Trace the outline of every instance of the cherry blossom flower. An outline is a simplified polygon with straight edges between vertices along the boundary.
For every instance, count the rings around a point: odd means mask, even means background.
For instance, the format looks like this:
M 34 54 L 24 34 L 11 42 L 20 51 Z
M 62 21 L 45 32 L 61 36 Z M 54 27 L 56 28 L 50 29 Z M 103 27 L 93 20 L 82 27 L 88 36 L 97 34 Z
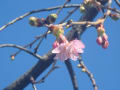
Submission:
M 53 44 L 53 48 L 52 53 L 55 53 L 56 54 L 55 59 L 59 59 L 63 61 L 69 59 L 71 59 L 75 61 L 79 58 L 79 54 L 82 53 L 83 53 L 83 48 L 85 48 L 84 44 L 79 40 L 74 40 L 69 42 L 64 35 L 64 31 L 62 26 L 60 25 L 52 25 L 48 28 L 50 28 L 54 36 L 55 35 L 56 36 L 56 40 Z
M 68 59 L 69 58 L 69 54 L 67 50 L 67 47 L 68 43 L 61 43 L 58 47 L 52 50 L 52 53 L 56 53 L 56 55 L 54 59 L 58 59 L 63 60 L 63 61 Z
M 74 40 L 69 42 L 63 43 L 62 42 L 59 46 L 52 50 L 53 51 L 51 52 L 56 54 L 55 59 L 59 59 L 63 61 L 69 59 L 71 59 L 75 61 L 79 58 L 79 54 L 82 53 L 83 53 L 83 48 L 85 48 L 84 44 L 79 40 Z

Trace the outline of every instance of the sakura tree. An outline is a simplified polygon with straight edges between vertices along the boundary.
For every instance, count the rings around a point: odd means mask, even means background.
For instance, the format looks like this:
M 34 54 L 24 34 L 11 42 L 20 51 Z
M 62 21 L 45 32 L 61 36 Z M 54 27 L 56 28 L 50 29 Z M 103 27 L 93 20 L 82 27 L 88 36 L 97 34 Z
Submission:
M 7 33 L 6 27 L 7 29 L 10 25 L 11 26 L 17 27 L 14 23 L 18 22 L 22 22 L 22 20 L 23 20 L 28 17 L 27 22 L 23 22 L 23 23 L 28 23 L 31 28 L 40 29 L 38 30 L 47 29 L 43 31 L 42 30 L 43 34 L 39 34 L 33 39 L 24 45 L 10 44 L 4 43 L 6 44 L 0 44 L 0 48 L 8 47 L 11 48 L 15 48 L 19 50 L 14 52 L 10 55 L 12 61 L 15 61 L 17 56 L 21 54 L 22 51 L 33 56 L 34 58 L 38 59 L 37 63 L 29 70 L 26 72 L 15 81 L 9 85 L 4 88 L 4 90 L 22 90 L 30 84 L 32 84 L 33 88 L 33 90 L 39 90 L 36 85 L 38 85 L 44 82 L 46 78 L 49 78 L 49 75 L 56 71 L 53 70 L 61 68 L 62 67 L 55 63 L 59 61 L 65 64 L 69 73 L 73 87 L 73 90 L 79 90 L 79 87 L 77 79 L 78 77 L 76 79 L 76 72 L 74 71 L 73 64 L 71 63 L 77 62 L 76 66 L 89 77 L 91 85 L 93 88 L 93 90 L 97 90 L 99 89 L 98 85 L 99 86 L 96 82 L 97 78 L 95 79 L 93 75 L 88 68 L 84 63 L 84 59 L 81 57 L 83 56 L 86 49 L 87 45 L 83 42 L 81 38 L 85 38 L 81 36 L 90 28 L 94 28 L 96 31 L 96 41 L 95 41 L 99 46 L 99 48 L 102 47 L 101 49 L 105 49 L 106 50 L 110 45 L 110 44 L 105 24 L 104 24 L 107 19 L 110 18 L 116 21 L 120 19 L 120 11 L 116 8 L 120 6 L 120 2 L 117 0 L 114 1 L 110 0 L 84 0 L 80 3 L 81 2 L 77 1 L 79 3 L 75 4 L 74 5 L 74 0 L 64 0 L 64 2 L 62 5 L 41 9 L 33 10 L 22 15 L 12 20 L 0 28 L 1 33 L 6 31 Z M 43 51 L 40 48 L 44 42 L 44 41 L 51 42 L 53 43 L 48 47 L 51 47 L 51 50 L 48 50 L 48 53 L 44 53 L 44 56 L 39 53 Z M 72 16 L 76 17 L 75 16 L 76 11 L 78 11 L 81 16 L 77 21 L 72 18 Z M 40 80 L 36 79 L 49 67 L 51 67 L 50 68 L 47 73 L 46 72 Z M 46 14 L 45 16 L 34 16 L 34 14 L 43 13 L 47 13 L 49 10 L 50 14 Z M 46 40 L 50 38 L 50 34 L 51 35 L 56 39 L 52 42 L 52 41 L 48 41 Z M 67 11 L 68 9 L 69 11 L 66 15 L 61 17 L 63 18 L 59 18 L 62 13 L 66 13 Z M 116 3 L 116 7 L 112 7 L 112 3 Z M 98 17 L 95 19 L 96 15 Z

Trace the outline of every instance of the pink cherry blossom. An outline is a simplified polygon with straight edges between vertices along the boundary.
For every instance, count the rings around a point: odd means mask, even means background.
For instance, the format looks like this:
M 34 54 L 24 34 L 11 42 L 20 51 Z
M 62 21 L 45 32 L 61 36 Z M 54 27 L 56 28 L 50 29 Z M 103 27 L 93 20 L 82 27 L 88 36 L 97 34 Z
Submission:
M 63 60 L 63 61 L 68 59 L 69 57 L 67 50 L 67 44 L 69 43 L 61 43 L 58 47 L 52 50 L 52 53 L 56 53 L 55 59 L 58 59 Z
M 75 40 L 65 43 L 61 43 L 59 46 L 52 50 L 52 53 L 56 53 L 55 59 L 59 59 L 63 61 L 69 59 L 71 59 L 75 61 L 79 58 L 79 53 L 83 53 L 83 48 L 85 48 L 84 44 L 79 40 Z

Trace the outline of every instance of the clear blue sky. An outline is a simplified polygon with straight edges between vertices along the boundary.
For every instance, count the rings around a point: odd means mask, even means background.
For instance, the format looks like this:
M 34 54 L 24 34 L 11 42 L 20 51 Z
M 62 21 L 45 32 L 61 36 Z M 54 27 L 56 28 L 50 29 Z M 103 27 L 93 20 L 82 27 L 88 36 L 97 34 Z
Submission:
M 106 31 L 109 36 L 109 40 L 110 44 L 108 48 L 105 50 L 101 48 L 101 47 L 97 45 L 96 40 L 97 34 L 96 36 L 96 31 L 94 28 L 90 28 L 83 34 L 82 39 L 82 40 L 86 46 L 85 51 L 84 49 L 83 59 L 85 63 L 89 70 L 93 73 L 96 80 L 97 85 L 99 86 L 99 90 L 120 90 L 120 69 L 119 71 L 120 65 L 120 56 L 119 52 L 120 48 L 120 44 L 119 37 L 120 31 L 119 29 L 120 21 L 112 21 L 109 17 L 105 23 L 105 25 Z M 1 90 L 19 77 L 25 72 L 33 66 L 38 60 L 32 56 L 29 55 L 23 52 L 22 52 L 16 57 L 14 61 L 11 61 L 10 56 L 10 55 L 16 51 L 17 51 L 17 49 L 9 48 L 0 48 L 0 90 Z M 64 0 L 1 0 L 0 7 L 0 26 L 1 26 L 5 24 L 19 16 L 29 11 L 36 9 L 46 8 L 54 6 L 63 4 Z M 33 14 L 18 22 L 10 26 L 0 33 L 0 44 L 9 43 L 20 45 L 24 45 L 28 43 L 33 40 L 36 35 L 39 35 L 45 32 L 46 28 L 39 28 L 31 27 L 28 23 L 28 19 L 30 16 L 45 17 L 49 14 L 51 13 L 55 13 L 57 11 L 54 11 L 50 12 L 44 12 Z M 60 68 L 56 70 L 47 78 L 43 84 L 37 85 L 38 90 L 73 90 L 71 81 L 70 80 L 66 67 L 64 63 L 60 61 L 56 64 L 60 66 Z M 93 88 L 89 79 L 87 75 L 82 72 L 81 71 L 81 70 L 76 67 L 78 62 L 76 62 L 72 61 L 73 66 L 74 66 L 78 81 L 79 87 L 80 90 L 93 90 Z M 39 50 L 39 55 L 43 55 L 52 48 L 52 43 L 54 42 L 55 38 L 54 36 L 50 35 L 49 35 L 47 39 L 48 40 L 44 40 Z M 77 11 L 71 18 L 74 20 L 78 20 L 79 15 L 79 11 Z M 24 89 L 25 90 L 33 90 L 31 83 L 29 86 Z M 61 14 L 57 22 L 64 16 L 68 13 L 66 12 Z M 80 3 L 80 1 L 78 0 L 72 0 L 72 3 Z M 38 80 L 46 73 L 45 71 L 37 80 Z M 112 5 L 115 6 L 115 4 Z

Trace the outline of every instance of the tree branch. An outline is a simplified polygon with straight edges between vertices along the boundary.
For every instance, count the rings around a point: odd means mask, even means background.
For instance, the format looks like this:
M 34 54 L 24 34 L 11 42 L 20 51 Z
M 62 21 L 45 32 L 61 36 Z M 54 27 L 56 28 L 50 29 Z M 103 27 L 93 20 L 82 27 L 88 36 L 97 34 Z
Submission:
M 38 81 L 34 82 L 35 84 L 39 84 L 44 82 L 47 77 L 56 69 L 60 67 L 56 66 L 55 67 L 56 61 L 54 61 L 52 67 L 45 76 L 44 76 Z
M 20 16 L 6 24 L 1 27 L 0 26 L 0 31 L 6 28 L 10 25 L 11 25 L 20 20 L 21 20 L 26 17 L 32 14 L 40 12 L 49 11 L 55 10 L 61 8 L 63 6 L 58 6 L 54 7 L 43 9 L 34 10 L 26 13 Z M 68 4 L 70 5 L 66 5 L 62 8 L 69 8 L 80 7 L 80 4 Z
M 4 90 L 23 90 L 30 82 L 31 84 L 31 82 L 30 78 L 33 77 L 35 79 L 43 72 L 51 65 L 54 60 L 53 61 L 53 57 L 56 56 L 50 52 L 47 52 L 49 53 L 45 55 L 43 59 L 40 59 L 36 65 L 34 66 L 27 72 L 18 79 L 15 81 L 10 85 L 3 89 Z
M 37 54 L 35 54 L 27 49 L 21 46 L 13 44 L 0 44 L 0 48 L 9 47 L 16 48 L 26 52 L 27 53 L 33 56 L 38 59 L 43 60 L 43 57 Z
M 93 75 L 84 64 L 83 60 L 81 59 L 79 59 L 79 63 L 78 67 L 83 69 L 81 70 L 86 73 L 90 79 L 93 86 L 94 90 L 98 90 L 98 88 L 96 84 L 96 82 Z
M 115 0 L 116 4 L 120 7 L 120 1 L 119 0 Z
M 79 90 L 78 87 L 78 85 L 75 73 L 72 67 L 72 65 L 70 61 L 68 60 L 66 60 L 65 63 L 67 68 L 70 75 L 73 86 L 74 90 Z

